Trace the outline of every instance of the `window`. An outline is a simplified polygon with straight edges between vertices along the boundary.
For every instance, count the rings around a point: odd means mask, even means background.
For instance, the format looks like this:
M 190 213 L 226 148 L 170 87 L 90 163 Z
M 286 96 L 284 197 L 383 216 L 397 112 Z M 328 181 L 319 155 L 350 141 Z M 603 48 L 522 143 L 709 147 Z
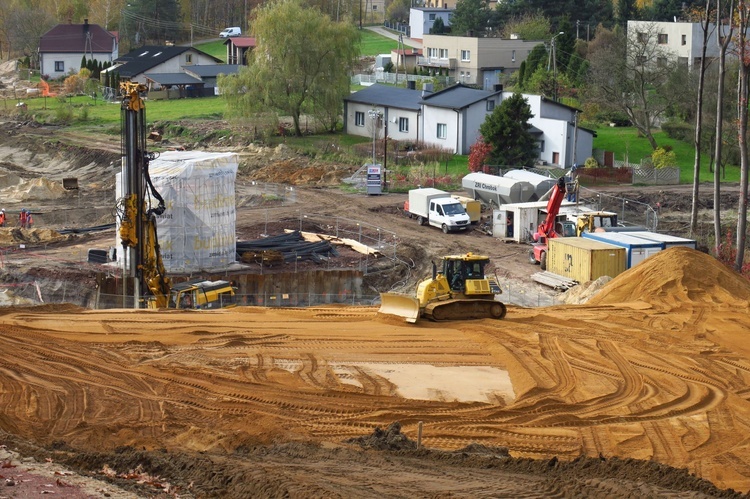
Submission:
M 466 82 L 470 82 L 471 78 L 471 74 L 470 72 L 466 72 L 465 79 Z
M 64 66 L 64 61 L 55 61 L 54 65 L 55 69 L 55 72 L 63 72 L 65 71 Z
M 646 62 L 646 57 L 642 55 L 638 55 L 637 57 L 636 55 L 636 64 L 641 66 L 645 64 Z
M 646 43 L 648 39 L 647 33 L 642 32 L 638 32 L 637 35 L 637 41 L 640 43 Z
M 657 60 L 657 66 L 661 68 L 663 68 L 667 66 L 667 58 L 665 57 L 658 57 Z
M 468 50 L 461 50 L 461 61 L 468 62 L 471 60 L 470 55 L 470 51 Z
M 488 112 L 492 112 L 494 110 L 495 106 L 495 101 L 491 99 L 486 102 L 486 109 Z
M 355 126 L 364 127 L 365 125 L 365 114 L 366 113 L 357 111 L 356 113 L 355 111 Z
M 434 22 L 436 18 L 436 14 L 432 13 L 430 14 L 429 15 L 429 20 L 430 22 Z
M 658 44 L 667 44 L 668 42 L 668 35 L 666 34 L 658 34 L 657 41 Z
M 437 58 L 438 53 L 436 48 L 428 48 L 427 50 L 427 54 L 429 58 Z
M 516 60 L 516 51 L 514 50 L 512 50 L 512 62 L 515 62 Z
M 442 139 L 446 139 L 447 137 L 447 124 L 439 123 L 437 125 L 437 138 Z
M 377 10 L 377 5 L 375 4 L 372 5 L 372 10 L 375 11 Z
M 439 49 L 439 58 L 442 59 L 448 59 L 448 49 Z
M 686 45 L 686 35 L 682 34 L 684 35 L 681 35 L 681 45 Z
M 399 132 L 408 132 L 409 130 L 409 122 L 408 118 L 403 117 L 399 117 Z
M 539 140 L 541 141 L 538 141 L 539 147 L 538 145 L 539 152 L 544 152 L 545 141 L 543 140 Z
M 192 62 L 192 54 L 186 54 L 185 57 L 185 61 L 187 64 L 191 64 Z

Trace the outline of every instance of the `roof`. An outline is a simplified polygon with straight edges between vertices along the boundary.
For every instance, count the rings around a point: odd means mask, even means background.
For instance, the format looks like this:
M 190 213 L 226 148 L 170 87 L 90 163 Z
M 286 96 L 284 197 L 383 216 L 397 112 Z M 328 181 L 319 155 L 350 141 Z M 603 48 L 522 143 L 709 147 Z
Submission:
M 221 74 L 234 74 L 238 72 L 241 65 L 221 64 L 217 64 L 215 65 L 198 65 L 182 66 L 181 69 L 189 74 L 195 75 L 201 78 L 213 78 Z
M 226 45 L 230 43 L 238 47 L 242 48 L 255 47 L 256 45 L 256 39 L 253 37 L 230 37 L 223 43 Z
M 153 81 L 161 85 L 202 85 L 203 81 L 186 73 L 146 73 L 145 77 L 149 80 Z
M 496 95 L 502 94 L 502 91 L 489 91 L 472 88 L 459 83 L 435 93 L 428 95 L 423 98 L 422 103 L 435 107 L 454 109 L 462 109 Z
M 422 55 L 423 53 L 422 49 L 408 48 L 410 49 L 394 49 L 390 52 L 406 56 L 412 55 L 416 56 L 418 55 Z
M 183 53 L 189 51 L 200 53 L 218 62 L 223 62 L 219 59 L 193 47 L 179 46 L 143 46 L 132 51 L 122 56 L 118 57 L 115 62 L 122 62 L 123 64 L 118 70 L 121 77 L 129 78 L 145 72 L 154 67 L 182 54 Z
M 375 84 L 354 93 L 344 99 L 345 101 L 377 106 L 410 110 L 417 111 L 421 108 L 420 103 L 423 97 L 422 91 L 377 84 Z
M 39 48 L 40 53 L 83 53 L 87 52 L 100 53 L 112 53 L 115 46 L 116 36 L 96 24 L 59 24 L 40 37 Z M 86 41 L 90 40 L 90 47 Z

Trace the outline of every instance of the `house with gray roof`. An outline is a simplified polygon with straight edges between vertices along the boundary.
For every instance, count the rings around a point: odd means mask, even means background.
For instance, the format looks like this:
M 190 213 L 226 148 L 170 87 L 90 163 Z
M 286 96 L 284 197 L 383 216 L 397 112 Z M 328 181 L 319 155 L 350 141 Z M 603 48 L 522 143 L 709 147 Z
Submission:
M 183 66 L 181 69 L 187 74 L 200 80 L 206 89 L 217 89 L 217 79 L 219 75 L 229 75 L 238 73 L 238 72 L 242 65 L 234 64 L 213 64 L 209 65 L 199 65 Z
M 344 99 L 344 133 L 380 139 L 386 136 L 391 139 L 416 142 L 420 137 L 419 127 L 421 108 L 422 92 L 413 89 L 401 88 L 378 84 L 374 84 L 350 95 Z
M 344 133 L 372 137 L 405 140 L 405 136 L 400 131 L 402 119 L 407 118 L 408 139 L 452 150 L 455 154 L 468 155 L 472 145 L 478 140 L 480 127 L 503 99 L 511 96 L 513 92 L 503 92 L 499 85 L 492 91 L 473 88 L 459 83 L 438 92 L 431 92 L 380 85 L 374 85 L 359 91 L 345 99 Z M 537 95 L 523 94 L 533 115 L 529 121 L 530 131 L 537 141 L 540 161 L 569 168 L 574 163 L 582 164 L 592 153 L 594 132 L 578 126 L 577 117 L 580 110 Z
M 88 19 L 84 19 L 84 24 L 59 24 L 44 34 L 40 39 L 38 51 L 39 55 L 41 74 L 47 75 L 51 78 L 58 78 L 77 73 L 81 67 L 81 62 L 84 56 L 89 60 L 94 59 L 103 64 L 112 62 L 117 59 L 119 47 L 117 36 L 96 24 L 89 24 Z
M 475 89 L 459 83 L 435 93 L 424 96 L 421 102 L 422 110 L 423 131 L 422 138 L 423 142 L 433 144 L 452 150 L 457 154 L 466 155 L 479 136 L 479 128 L 486 118 L 502 100 L 502 89 L 491 91 Z
M 192 47 L 182 46 L 143 46 L 120 57 L 115 61 L 121 64 L 117 69 L 121 79 L 143 84 L 147 83 L 146 73 L 153 74 L 182 73 L 183 67 L 221 64 L 223 61 L 211 55 Z

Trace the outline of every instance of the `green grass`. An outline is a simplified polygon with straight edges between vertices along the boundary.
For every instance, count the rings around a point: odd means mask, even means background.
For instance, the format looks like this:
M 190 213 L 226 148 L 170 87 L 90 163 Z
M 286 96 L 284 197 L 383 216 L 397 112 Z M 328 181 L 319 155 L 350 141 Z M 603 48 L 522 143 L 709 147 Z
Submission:
M 652 150 L 647 138 L 640 136 L 634 127 L 615 127 L 601 126 L 595 129 L 598 136 L 594 138 L 594 148 L 615 152 L 615 160 L 624 160 L 627 155 L 631 163 L 638 163 L 643 158 L 650 157 Z M 680 169 L 680 183 L 693 183 L 693 170 L 695 151 L 693 145 L 683 141 L 669 138 L 664 132 L 656 131 L 654 136 L 658 145 L 663 146 L 670 145 L 675 153 L 677 164 Z M 700 177 L 701 181 L 712 181 L 714 175 L 709 172 L 709 157 L 705 153 L 701 157 L 701 170 Z M 727 166 L 724 182 L 738 182 L 740 178 L 739 168 L 735 166 Z
M 72 111 L 73 121 L 70 125 L 77 127 L 83 127 L 120 124 L 120 103 L 109 103 L 102 100 L 100 96 L 95 100 L 87 96 L 77 96 L 71 98 L 41 97 L 18 99 L 3 99 L 0 103 L 0 111 L 12 111 L 18 101 L 22 100 L 27 106 L 28 114 L 34 116 L 37 121 L 44 123 L 53 123 L 61 108 L 68 108 Z M 219 96 L 189 99 L 167 100 L 147 100 L 146 116 L 149 123 L 156 121 L 173 121 L 187 119 L 222 119 L 226 108 L 226 103 L 223 98 Z M 82 122 L 79 118 L 85 110 L 88 119 Z
M 376 56 L 380 54 L 390 54 L 392 50 L 398 49 L 398 41 L 385 37 L 367 29 L 363 29 L 359 31 L 361 36 L 360 45 L 361 56 Z
M 195 48 L 220 59 L 226 64 L 227 56 L 226 52 L 227 50 L 226 45 L 224 45 L 224 40 L 216 40 L 214 41 L 208 42 L 196 45 L 195 44 Z

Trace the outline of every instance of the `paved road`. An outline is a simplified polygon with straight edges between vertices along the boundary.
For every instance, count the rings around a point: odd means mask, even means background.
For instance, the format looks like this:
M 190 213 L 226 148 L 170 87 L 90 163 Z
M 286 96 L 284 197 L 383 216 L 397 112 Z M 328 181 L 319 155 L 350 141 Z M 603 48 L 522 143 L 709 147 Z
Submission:
M 399 40 L 399 33 L 392 31 L 381 26 L 366 26 L 365 28 L 383 36 L 390 38 L 394 40 Z M 410 47 L 420 49 L 423 47 L 421 41 L 409 38 L 404 37 L 403 42 L 406 47 Z

